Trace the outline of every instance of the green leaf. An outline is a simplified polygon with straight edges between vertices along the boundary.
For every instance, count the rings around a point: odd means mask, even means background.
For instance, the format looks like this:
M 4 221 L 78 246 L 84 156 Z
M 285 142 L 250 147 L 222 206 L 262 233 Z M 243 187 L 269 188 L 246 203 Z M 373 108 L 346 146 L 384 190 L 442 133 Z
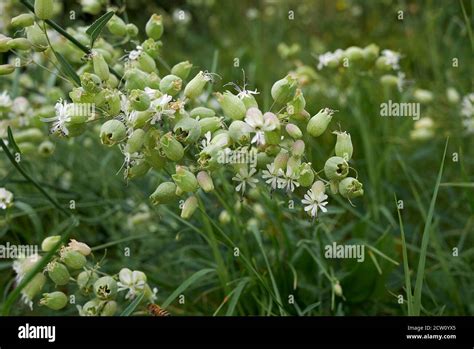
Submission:
M 10 126 L 8 126 L 7 131 L 8 137 L 8 141 L 11 146 L 13 149 L 15 153 L 17 153 L 21 154 L 21 152 L 14 139 Z
M 91 48 L 99 35 L 110 19 L 114 16 L 115 12 L 113 11 L 109 11 L 96 20 L 86 31 L 86 32 L 91 38 Z
M 120 315 L 121 316 L 130 316 L 142 300 L 144 296 L 144 292 L 142 292 L 134 299 Z
M 64 73 L 65 74 L 71 78 L 76 84 L 80 86 L 81 84 L 80 79 L 76 72 L 66 59 L 62 56 L 59 52 L 53 51 L 58 61 L 61 65 Z
M 213 272 L 216 270 L 211 268 L 206 268 L 208 269 L 203 269 L 195 273 L 181 284 L 165 301 L 162 305 L 162 308 L 166 308 L 185 290 L 199 279 L 205 275 L 211 272 Z
M 243 290 L 247 284 L 250 280 L 251 279 L 247 278 L 243 280 L 242 280 L 232 292 L 233 293 L 227 309 L 226 316 L 232 316 L 238 303 L 238 301 Z

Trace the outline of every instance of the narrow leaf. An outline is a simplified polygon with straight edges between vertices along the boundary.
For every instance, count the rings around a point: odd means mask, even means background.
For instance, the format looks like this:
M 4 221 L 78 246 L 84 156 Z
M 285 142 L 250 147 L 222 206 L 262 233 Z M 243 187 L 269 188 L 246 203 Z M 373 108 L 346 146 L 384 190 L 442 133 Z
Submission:
M 10 144 L 14 151 L 16 153 L 22 154 L 14 139 L 10 126 L 8 126 L 7 130 L 9 146 Z
M 71 78 L 77 85 L 81 85 L 80 79 L 76 72 L 66 59 L 62 56 L 59 52 L 53 51 L 58 61 L 61 65 L 64 73 L 65 74 Z
M 91 38 L 91 47 L 92 47 L 95 41 L 100 34 L 103 29 L 111 18 L 114 16 L 115 12 L 113 11 L 109 11 L 96 20 L 86 31 L 86 32 Z
M 128 305 L 120 315 L 121 316 L 129 316 L 134 312 L 136 308 L 142 300 L 144 296 L 144 292 L 142 292 Z

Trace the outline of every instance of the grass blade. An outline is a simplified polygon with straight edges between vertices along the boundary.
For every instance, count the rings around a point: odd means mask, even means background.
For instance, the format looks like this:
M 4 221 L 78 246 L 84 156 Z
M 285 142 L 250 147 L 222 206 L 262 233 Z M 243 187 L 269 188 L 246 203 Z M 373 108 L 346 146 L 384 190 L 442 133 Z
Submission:
M 92 48 L 95 41 L 100 34 L 103 29 L 111 18 L 114 16 L 115 12 L 113 11 L 109 11 L 96 20 L 86 31 L 86 32 L 91 38 L 91 43 L 90 45 Z
M 226 316 L 232 316 L 238 303 L 238 301 L 242 292 L 249 281 L 249 279 L 243 279 L 232 292 L 233 293 L 227 309 Z
M 144 293 L 142 292 L 134 299 L 120 315 L 120 316 L 124 317 L 129 316 L 134 312 L 136 308 L 140 303 L 144 297 Z

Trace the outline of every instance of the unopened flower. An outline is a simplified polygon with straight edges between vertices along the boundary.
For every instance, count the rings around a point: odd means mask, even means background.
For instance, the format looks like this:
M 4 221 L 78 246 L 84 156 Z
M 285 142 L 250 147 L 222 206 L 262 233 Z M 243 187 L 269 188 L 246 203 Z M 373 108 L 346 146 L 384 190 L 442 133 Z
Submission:
M 43 20 L 50 19 L 53 17 L 54 13 L 54 0 L 35 0 L 34 3 L 34 11 L 36 15 L 38 18 Z
M 0 209 L 2 209 L 4 210 L 12 206 L 13 202 L 13 195 L 11 192 L 4 188 L 0 188 Z
M 323 134 L 326 130 L 331 120 L 335 111 L 329 108 L 325 108 L 320 110 L 317 114 L 310 119 L 307 125 L 307 131 L 310 135 L 314 137 L 318 137 Z
M 197 174 L 196 178 L 200 186 L 205 192 L 209 192 L 213 190 L 214 190 L 214 186 L 212 178 L 207 171 L 201 171 Z
M 71 250 L 76 251 L 80 253 L 85 256 L 88 256 L 91 252 L 91 248 L 86 244 L 82 242 L 78 242 L 77 240 L 73 239 L 71 239 L 68 245 L 68 246 Z
M 49 293 L 45 293 L 44 292 L 43 297 L 40 301 L 40 304 L 46 306 L 51 309 L 54 310 L 59 310 L 65 307 L 67 303 L 67 297 L 64 293 L 59 291 L 54 291 L 56 292 Z
M 21 294 L 21 298 L 25 304 L 27 304 L 32 311 L 33 308 L 33 300 L 41 291 L 46 282 L 46 277 L 41 273 L 37 273 L 26 286 L 22 289 Z
M 347 161 L 348 161 L 352 158 L 353 152 L 353 147 L 350 134 L 346 132 L 340 132 L 336 131 L 332 133 L 337 136 L 337 139 L 335 147 L 335 155 L 343 158 Z
M 125 298 L 128 299 L 134 299 L 137 294 L 143 292 L 147 280 L 146 275 L 142 272 L 136 270 L 132 272 L 129 268 L 122 268 L 119 273 L 119 280 L 117 283 L 118 288 L 117 291 L 119 292 L 123 291 L 127 291 Z
M 217 100 L 225 114 L 229 117 L 234 120 L 240 120 L 244 118 L 246 113 L 246 107 L 242 100 L 237 96 L 226 90 L 224 94 L 216 93 Z
M 328 202 L 326 201 L 328 197 L 324 192 L 314 192 L 310 188 L 304 196 L 302 203 L 305 205 L 304 210 L 312 217 L 316 217 L 319 209 L 323 212 L 327 212 L 326 206 Z
M 173 182 L 165 182 L 160 184 L 154 192 L 150 195 L 150 199 L 153 205 L 163 204 L 164 203 L 168 203 L 176 198 L 176 191 L 177 185 Z
M 235 175 L 232 179 L 234 181 L 241 182 L 236 186 L 235 190 L 242 193 L 242 195 L 244 194 L 248 184 L 251 188 L 254 188 L 258 182 L 258 179 L 252 177 L 257 171 L 256 169 L 252 167 L 249 172 L 248 167 L 244 167 L 239 170 L 239 173 Z
M 50 236 L 44 239 L 41 244 L 41 247 L 44 252 L 48 252 L 52 250 L 55 245 L 61 240 L 61 236 L 60 235 L 56 235 L 54 236 Z
M 181 213 L 181 218 L 185 219 L 189 219 L 193 214 L 196 210 L 198 206 L 198 200 L 195 196 L 191 196 L 184 202 L 183 207 Z
M 60 253 L 61 257 L 61 261 L 65 263 L 69 268 L 74 269 L 81 269 L 86 263 L 86 259 L 84 253 L 87 247 L 83 246 L 79 246 L 77 242 L 67 247 L 62 249 Z
M 157 14 L 153 14 L 150 18 L 146 24 L 145 29 L 147 36 L 155 40 L 159 40 L 160 39 L 162 35 L 164 30 L 162 16 Z
M 46 271 L 47 271 L 50 278 L 55 284 L 60 286 L 65 285 L 69 282 L 70 278 L 70 274 L 66 266 L 63 264 L 56 261 L 53 261 L 47 264 Z

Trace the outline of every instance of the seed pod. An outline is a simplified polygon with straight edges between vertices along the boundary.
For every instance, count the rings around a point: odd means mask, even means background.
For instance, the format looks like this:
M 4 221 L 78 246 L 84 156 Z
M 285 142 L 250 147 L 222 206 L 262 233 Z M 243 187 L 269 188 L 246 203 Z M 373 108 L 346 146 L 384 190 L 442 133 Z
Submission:
M 171 96 L 175 96 L 181 91 L 182 85 L 182 79 L 179 77 L 175 75 L 168 75 L 164 77 L 163 77 L 160 82 L 160 91 Z
M 30 41 L 26 38 L 16 38 L 8 41 L 8 45 L 10 50 L 30 50 L 32 45 Z
M 176 193 L 175 195 L 176 189 L 177 187 L 175 183 L 171 182 L 165 182 L 160 184 L 154 192 L 150 195 L 150 199 L 153 205 L 165 204 L 170 202 L 176 199 Z
M 167 158 L 166 157 L 161 155 L 159 151 L 151 151 L 145 150 L 145 161 L 153 168 L 158 170 L 163 169 L 167 162 Z
M 188 144 L 193 144 L 197 142 L 201 135 L 201 128 L 200 124 L 197 120 L 187 117 L 180 120 L 175 126 L 173 130 L 176 136 L 180 139 L 184 138 L 184 142 Z
M 199 117 L 201 119 L 213 117 L 216 115 L 215 111 L 209 108 L 203 107 L 197 107 L 192 110 L 191 109 L 190 116 L 193 118 L 197 118 Z
M 37 17 L 42 20 L 50 19 L 53 17 L 54 13 L 54 1 L 52 0 L 35 0 L 34 3 L 34 11 Z
M 233 141 L 242 144 L 247 144 L 249 143 L 251 138 L 250 134 L 252 131 L 252 127 L 243 121 L 239 120 L 235 120 L 230 124 L 229 129 L 229 135 Z
M 148 79 L 148 74 L 147 74 L 139 69 L 135 68 L 128 69 L 125 73 L 124 77 L 126 81 L 125 85 L 125 89 L 130 91 L 131 90 L 135 89 L 144 90 L 148 83 L 147 81 Z
M 172 67 L 171 72 L 171 74 L 175 75 L 182 79 L 182 80 L 186 80 L 188 77 L 193 66 L 189 61 L 185 61 L 178 63 Z
M 332 133 L 337 135 L 337 139 L 335 147 L 335 155 L 343 158 L 347 161 L 348 161 L 352 158 L 353 152 L 353 147 L 350 134 L 346 132 L 340 132 L 336 131 Z
M 112 301 L 107 301 L 104 305 L 100 313 L 100 316 L 113 316 L 116 314 L 118 306 L 116 301 L 110 300 Z
M 66 265 L 68 267 L 72 269 L 80 269 L 85 266 L 86 262 L 87 262 L 85 256 L 81 253 L 78 251 L 68 248 L 61 253 L 61 259 Z
M 92 292 L 94 283 L 98 280 L 98 277 L 96 273 L 90 270 L 86 270 L 88 271 L 82 271 L 77 277 L 76 281 L 80 291 L 83 293 L 81 294 L 87 295 Z
M 15 70 L 15 66 L 11 64 L 2 64 L 4 65 L 0 65 L 0 75 L 7 75 L 13 73 Z
M 364 192 L 362 183 L 361 183 L 356 179 L 352 177 L 347 177 L 340 181 L 339 186 L 339 191 L 341 195 L 345 198 L 350 199 L 360 196 L 362 196 Z
M 172 175 L 172 177 L 177 186 L 184 192 L 193 192 L 197 190 L 198 188 L 198 182 L 194 174 L 191 172 L 187 170 L 182 166 L 176 166 L 176 173 Z
M 211 133 L 217 130 L 222 127 L 222 118 L 220 117 L 207 117 L 209 118 L 200 119 L 199 122 L 198 121 L 201 131 L 201 137 L 205 135 L 207 132 L 211 132 Z
M 300 175 L 298 181 L 299 184 L 303 187 L 308 187 L 312 185 L 315 176 L 310 163 L 302 163 L 299 169 L 299 173 Z
M 292 145 L 291 150 L 292 156 L 299 158 L 304 154 L 305 147 L 305 143 L 301 140 L 296 140 Z
M 100 77 L 101 80 L 104 81 L 108 80 L 110 74 L 108 65 L 104 58 L 104 56 L 96 51 L 93 51 L 92 55 L 92 59 L 94 71 L 95 74 Z
M 148 109 L 150 105 L 150 98 L 147 93 L 143 92 L 145 91 L 135 89 L 130 92 L 129 98 L 131 105 L 134 110 L 140 111 L 144 111 Z
M 125 173 L 125 178 L 128 179 L 132 179 L 141 177 L 145 175 L 150 170 L 150 166 L 144 159 L 140 159 L 135 162 L 132 167 L 129 168 Z
M 105 89 L 107 90 L 103 90 L 103 101 L 100 107 L 106 112 L 109 117 L 113 117 L 117 116 L 120 112 L 121 108 L 121 103 L 120 94 L 115 90 Z M 111 80 L 110 78 L 109 81 Z
M 163 33 L 164 29 L 163 25 L 162 16 L 157 14 L 153 14 L 150 18 L 146 24 L 145 29 L 147 36 L 155 40 L 159 40 L 161 37 Z
M 119 36 L 125 36 L 127 32 L 127 30 L 126 23 L 119 17 L 115 15 L 108 21 L 107 26 L 108 30 L 114 35 Z
M 214 190 L 214 186 L 212 178 L 207 171 L 201 171 L 197 174 L 196 178 L 200 187 L 206 192 L 210 192 Z
M 93 289 L 94 287 L 94 292 L 98 299 L 105 300 L 111 299 L 115 297 L 117 293 L 117 283 L 112 277 L 108 276 L 106 276 L 99 278 L 94 284 Z
M 53 236 L 51 236 L 44 239 L 41 244 L 42 251 L 47 252 L 51 251 L 56 244 L 61 240 L 61 236 L 57 235 Z
M 286 103 L 292 98 L 295 93 L 297 86 L 297 80 L 289 75 L 286 76 L 286 77 L 274 83 L 271 89 L 271 95 L 276 104 L 281 105 Z
M 285 128 L 286 132 L 294 139 L 299 139 L 303 136 L 301 131 L 298 126 L 294 125 L 296 124 L 288 123 Z
M 35 23 L 33 26 L 30 26 L 25 29 L 27 38 L 32 44 L 34 50 L 40 52 L 45 51 L 48 47 L 48 42 L 46 36 L 43 31 L 39 28 L 38 24 Z
M 196 210 L 198 206 L 198 201 L 196 197 L 195 196 L 191 196 L 184 202 L 180 217 L 184 219 L 189 219 L 193 214 Z
M 201 71 L 190 81 L 189 81 L 184 90 L 184 96 L 190 99 L 194 99 L 198 97 L 202 92 L 206 84 L 210 79 L 203 71 Z
M 137 67 L 141 70 L 147 73 L 153 73 L 157 71 L 157 69 L 156 64 L 154 60 L 149 54 L 145 52 L 141 52 L 137 60 Z
M 126 129 L 125 125 L 121 122 L 117 120 L 113 119 L 114 120 L 109 120 L 104 123 L 101 127 L 100 132 L 100 138 L 103 145 L 112 146 L 122 141 L 126 138 Z
M 132 154 L 136 152 L 138 152 L 142 149 L 145 139 L 145 131 L 141 129 L 135 129 L 128 139 L 126 147 L 126 152 Z
M 126 31 L 128 35 L 132 38 L 137 37 L 139 33 L 139 29 L 138 28 L 135 24 L 131 23 L 127 23 L 129 24 L 126 24 Z
M 307 125 L 307 131 L 310 135 L 314 137 L 318 137 L 323 134 L 326 130 L 333 116 L 334 111 L 328 108 L 324 108 L 319 111 L 316 115 L 311 118 Z
M 162 46 L 162 42 L 160 41 L 156 41 L 150 38 L 146 40 L 142 43 L 142 45 L 143 51 L 147 53 L 148 55 L 154 59 L 157 59 L 160 55 L 160 50 Z M 172 74 L 176 75 L 180 76 L 179 75 L 172 72 Z
M 184 155 L 184 149 L 180 142 L 179 142 L 175 139 L 171 133 L 166 133 L 160 140 L 161 149 L 167 158 L 175 162 L 180 160 Z
M 80 316 L 98 316 L 102 303 L 103 302 L 99 299 L 94 299 L 85 303 L 81 309 L 80 310 Z
M 34 15 L 29 13 L 24 13 L 26 14 L 21 14 L 11 19 L 11 26 L 15 28 L 25 28 L 33 25 L 34 23 Z
M 227 116 L 234 120 L 242 120 L 245 116 L 247 110 L 244 104 L 240 98 L 228 91 L 223 94 L 216 92 L 217 100 L 224 112 Z
M 86 244 L 82 242 L 78 242 L 77 240 L 73 239 L 71 239 L 68 245 L 68 248 L 74 251 L 76 251 L 83 255 L 84 256 L 88 256 L 91 252 L 91 248 Z
M 46 269 L 50 278 L 56 285 L 60 286 L 65 285 L 69 282 L 70 276 L 69 272 L 65 265 L 61 263 L 54 261 L 52 262 L 51 262 L 47 265 Z
M 100 92 L 102 88 L 102 85 L 101 78 L 97 75 L 85 72 L 80 76 L 81 84 L 85 92 L 94 94 Z
M 65 307 L 67 303 L 68 300 L 66 295 L 62 292 L 58 291 L 50 293 L 45 293 L 44 292 L 43 297 L 40 301 L 40 304 L 46 306 L 51 309 L 54 310 L 59 310 Z
M 326 162 L 324 167 L 324 171 L 326 176 L 329 180 L 340 180 L 344 178 L 348 175 L 349 170 L 349 166 L 346 160 L 341 157 L 335 156 L 330 158 Z

